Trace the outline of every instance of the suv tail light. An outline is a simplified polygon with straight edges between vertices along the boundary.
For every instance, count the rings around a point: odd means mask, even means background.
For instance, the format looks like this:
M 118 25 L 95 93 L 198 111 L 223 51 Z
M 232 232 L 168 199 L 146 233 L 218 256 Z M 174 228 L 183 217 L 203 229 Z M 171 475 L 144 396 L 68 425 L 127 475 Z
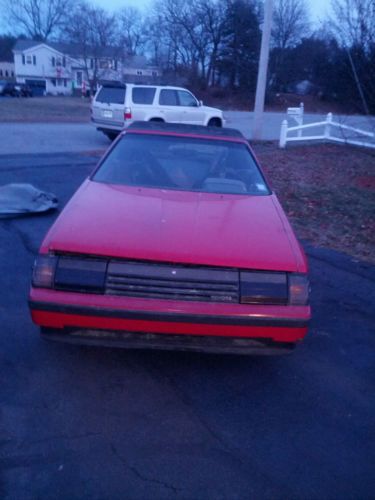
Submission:
M 131 108 L 127 107 L 125 107 L 124 115 L 124 119 L 127 120 L 132 119 L 132 117 Z

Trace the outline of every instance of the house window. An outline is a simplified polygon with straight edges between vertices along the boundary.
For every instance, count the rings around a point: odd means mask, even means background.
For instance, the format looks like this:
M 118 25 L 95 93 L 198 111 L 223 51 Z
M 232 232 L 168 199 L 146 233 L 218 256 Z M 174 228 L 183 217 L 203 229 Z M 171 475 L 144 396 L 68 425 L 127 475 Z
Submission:
M 62 86 L 63 82 L 64 81 L 60 78 L 58 78 L 57 81 L 57 86 Z
M 94 60 L 92 57 L 90 60 L 90 69 L 93 69 L 94 67 Z
M 32 56 L 33 60 L 33 65 L 36 65 L 36 56 L 34 55 Z
M 64 87 L 67 87 L 67 79 L 65 79 L 63 80 L 64 84 Z
M 26 63 L 28 64 L 32 64 L 32 59 L 31 55 L 27 55 L 26 58 Z
M 22 64 L 25 65 L 26 61 L 25 60 L 25 56 L 26 55 L 22 54 Z
M 115 71 L 117 71 L 118 67 L 118 61 L 116 60 L 114 60 L 113 65 Z
M 62 62 L 63 67 L 66 67 L 66 57 L 64 56 L 63 55 Z
M 55 57 L 52 57 L 51 61 L 53 68 L 56 64 L 56 61 Z
M 54 87 L 56 87 L 56 79 L 51 79 L 51 82 Z
M 79 87 L 82 86 L 82 72 L 80 71 L 78 71 L 76 75 L 77 86 Z
M 14 77 L 14 71 L 12 71 L 11 74 L 12 77 Z
M 62 61 L 61 57 L 57 57 L 56 60 L 56 66 L 62 66 Z
M 110 62 L 107 60 L 101 60 L 100 59 L 99 64 L 100 69 L 108 69 L 110 66 Z
M 140 76 L 144 73 L 140 70 L 137 70 L 137 75 L 141 75 Z

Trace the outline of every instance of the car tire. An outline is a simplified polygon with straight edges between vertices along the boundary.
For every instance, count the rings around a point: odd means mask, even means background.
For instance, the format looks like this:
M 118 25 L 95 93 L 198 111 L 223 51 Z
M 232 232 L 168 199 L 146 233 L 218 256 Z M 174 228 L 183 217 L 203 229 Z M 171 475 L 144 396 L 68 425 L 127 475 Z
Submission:
M 163 122 L 165 121 L 161 118 L 152 118 L 148 121 L 153 122 L 165 123 Z
M 114 132 L 110 131 L 107 131 L 103 132 L 108 138 L 111 142 L 113 142 L 119 134 L 118 132 L 112 131 Z
M 211 118 L 208 123 L 207 126 L 212 127 L 222 127 L 222 123 L 220 119 L 221 118 Z

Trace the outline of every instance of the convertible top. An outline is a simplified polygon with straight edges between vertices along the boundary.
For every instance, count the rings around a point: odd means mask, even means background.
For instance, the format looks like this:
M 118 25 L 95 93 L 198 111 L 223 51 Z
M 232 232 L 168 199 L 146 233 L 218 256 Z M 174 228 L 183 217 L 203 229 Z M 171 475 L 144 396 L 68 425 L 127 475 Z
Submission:
M 154 131 L 167 132 L 192 135 L 190 134 L 214 137 L 232 137 L 237 139 L 240 138 L 245 140 L 245 138 L 241 132 L 235 129 L 228 128 L 212 127 L 203 126 L 199 125 L 179 124 L 151 121 L 135 121 L 124 130 L 129 131 L 137 130 L 142 131 Z

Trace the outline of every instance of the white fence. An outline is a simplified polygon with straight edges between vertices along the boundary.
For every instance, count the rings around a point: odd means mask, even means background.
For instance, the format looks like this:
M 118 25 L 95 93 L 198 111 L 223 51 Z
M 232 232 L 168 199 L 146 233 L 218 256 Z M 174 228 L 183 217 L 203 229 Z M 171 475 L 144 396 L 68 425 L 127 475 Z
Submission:
M 332 113 L 328 113 L 325 121 L 324 121 L 303 125 L 303 108 L 301 104 L 301 108 L 288 108 L 288 112 L 288 114 L 293 116 L 293 113 L 289 112 L 290 109 L 296 110 L 301 109 L 298 116 L 298 125 L 296 126 L 288 127 L 287 119 L 283 121 L 281 126 L 279 147 L 285 149 L 287 142 L 321 140 L 354 145 L 372 148 L 375 148 L 375 134 L 364 130 L 349 126 L 333 121 L 333 117 Z M 303 135 L 302 131 L 318 127 L 323 127 L 322 133 L 317 135 Z M 360 137 L 345 137 L 345 130 Z M 360 139 L 363 137 L 374 139 L 374 142 L 370 142 Z M 333 130 L 337 130 L 339 128 L 340 136 L 333 134 Z M 288 136 L 289 133 L 296 133 L 298 135 Z

